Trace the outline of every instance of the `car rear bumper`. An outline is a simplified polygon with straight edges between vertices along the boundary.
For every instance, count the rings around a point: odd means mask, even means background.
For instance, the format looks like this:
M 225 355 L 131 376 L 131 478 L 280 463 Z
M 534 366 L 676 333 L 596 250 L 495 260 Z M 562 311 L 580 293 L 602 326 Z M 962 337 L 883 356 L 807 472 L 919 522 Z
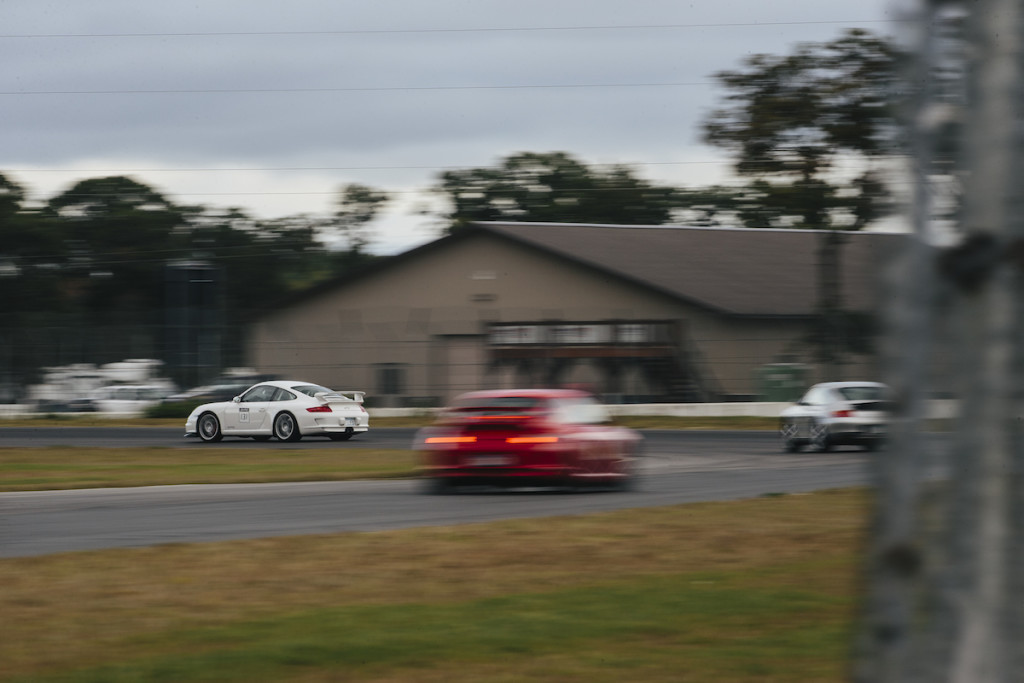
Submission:
M 829 439 L 834 443 L 841 444 L 846 443 L 853 444 L 883 441 L 887 435 L 887 425 L 882 423 L 845 424 L 833 423 L 828 429 Z
M 424 466 L 419 469 L 420 476 L 429 479 L 438 479 L 461 485 L 478 485 L 515 487 L 520 486 L 555 486 L 595 484 L 604 484 L 628 479 L 629 475 L 622 472 L 590 472 L 562 465 L 543 465 L 539 466 L 520 466 L 508 467 Z

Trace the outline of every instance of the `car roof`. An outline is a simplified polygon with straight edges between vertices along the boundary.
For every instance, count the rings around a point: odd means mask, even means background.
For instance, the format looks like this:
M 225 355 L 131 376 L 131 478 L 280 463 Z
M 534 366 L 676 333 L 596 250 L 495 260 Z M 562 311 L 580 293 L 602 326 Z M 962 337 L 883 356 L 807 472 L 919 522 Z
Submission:
M 558 398 L 571 398 L 592 397 L 588 392 L 572 389 L 513 389 L 511 390 L 488 390 L 468 392 L 457 396 L 455 401 L 467 399 L 484 399 L 514 397 L 543 399 Z
M 267 385 L 283 388 L 290 388 L 296 385 L 301 385 L 324 386 L 315 382 L 310 382 L 303 380 L 265 380 L 267 381 L 256 382 L 250 386 Z
M 866 386 L 877 387 L 884 387 L 888 386 L 880 382 L 868 381 L 842 381 L 838 382 L 827 382 L 813 385 L 817 387 L 839 389 L 837 388 Z

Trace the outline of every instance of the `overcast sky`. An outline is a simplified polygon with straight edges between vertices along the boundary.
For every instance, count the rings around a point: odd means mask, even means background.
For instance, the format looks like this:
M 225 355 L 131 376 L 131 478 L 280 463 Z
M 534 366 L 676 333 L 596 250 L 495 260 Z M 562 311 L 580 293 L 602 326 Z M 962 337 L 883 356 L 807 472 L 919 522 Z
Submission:
M 357 181 L 393 193 L 397 201 L 377 225 L 375 252 L 394 253 L 435 237 L 437 225 L 413 212 L 429 200 L 426 192 L 441 169 L 489 166 L 511 153 L 565 151 L 588 164 L 625 163 L 650 181 L 683 185 L 703 184 L 727 177 L 719 152 L 700 144 L 699 123 L 722 94 L 711 78 L 717 70 L 737 68 L 748 54 L 787 54 L 797 42 L 826 42 L 853 26 L 888 35 L 896 31 L 891 0 L 468 0 L 218 0 L 191 3 L 126 0 L 0 0 L 0 171 L 26 187 L 34 199 L 47 199 L 85 178 L 126 174 L 159 190 L 176 203 L 240 208 L 259 218 L 329 213 L 340 186 Z

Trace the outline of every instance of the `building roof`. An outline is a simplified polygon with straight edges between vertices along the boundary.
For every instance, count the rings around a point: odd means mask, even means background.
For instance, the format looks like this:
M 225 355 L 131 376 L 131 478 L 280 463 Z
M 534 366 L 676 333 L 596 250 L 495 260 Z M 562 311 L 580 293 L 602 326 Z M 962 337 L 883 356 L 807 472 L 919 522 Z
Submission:
M 703 306 L 736 315 L 771 316 L 800 316 L 813 314 L 817 306 L 819 249 L 828 232 L 811 230 L 708 228 L 672 226 L 633 226 L 491 222 L 474 224 L 482 229 L 588 265 Z M 844 309 L 865 312 L 875 309 L 885 261 L 908 239 L 904 234 L 842 231 L 841 276 Z
M 816 311 L 818 293 L 818 251 L 827 231 L 666 226 L 633 226 L 549 223 L 477 222 L 460 231 L 395 256 L 381 259 L 366 267 L 286 297 L 273 306 L 278 310 L 327 293 L 383 270 L 398 268 L 422 255 L 445 249 L 447 245 L 483 235 L 491 235 L 539 250 L 686 302 L 730 315 L 770 317 L 812 316 Z M 842 232 L 842 288 L 845 311 L 875 311 L 885 261 L 900 250 L 908 236 L 894 233 Z

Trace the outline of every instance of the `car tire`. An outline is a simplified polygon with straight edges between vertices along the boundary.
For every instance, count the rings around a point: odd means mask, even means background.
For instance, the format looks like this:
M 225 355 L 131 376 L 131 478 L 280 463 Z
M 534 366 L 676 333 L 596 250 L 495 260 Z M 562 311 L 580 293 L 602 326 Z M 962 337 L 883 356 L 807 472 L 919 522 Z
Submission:
M 637 478 L 635 473 L 628 473 L 614 481 L 610 488 L 611 491 L 616 492 L 627 492 L 636 490 L 638 483 Z
M 450 495 L 456 493 L 457 489 L 456 485 L 447 478 L 439 477 L 428 477 L 423 480 L 421 487 L 422 491 L 429 495 Z
M 619 471 L 622 476 L 613 480 L 610 490 L 616 492 L 624 492 L 636 490 L 638 483 L 637 465 L 641 452 L 641 446 L 634 446 L 628 450 L 625 461 Z
M 294 417 L 291 413 L 283 412 L 276 416 L 273 425 L 273 434 L 279 441 L 288 442 L 294 442 L 300 440 L 302 436 Z
M 833 446 L 827 426 L 819 422 L 813 422 L 810 427 L 810 440 L 813 448 L 818 452 L 827 452 L 831 450 Z
M 801 441 L 797 438 L 798 430 L 797 424 L 787 420 L 780 422 L 779 432 L 783 450 L 788 453 L 799 452 L 801 445 Z
M 199 418 L 197 422 L 197 434 L 201 440 L 208 443 L 221 441 L 223 435 L 219 420 L 213 413 L 204 413 Z

